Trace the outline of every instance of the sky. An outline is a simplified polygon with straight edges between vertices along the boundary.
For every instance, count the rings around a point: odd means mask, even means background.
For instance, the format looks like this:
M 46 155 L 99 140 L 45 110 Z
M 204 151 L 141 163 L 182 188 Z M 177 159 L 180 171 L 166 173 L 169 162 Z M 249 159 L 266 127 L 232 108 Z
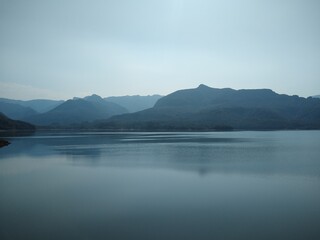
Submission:
M 0 0 L 0 97 L 26 100 L 42 98 L 53 99 L 68 99 L 75 96 L 83 97 L 94 93 L 103 96 L 168 94 L 179 89 L 194 88 L 201 84 L 216 88 L 252 89 L 269 88 L 276 92 L 291 95 L 308 96 L 320 94 L 320 0 L 225 0 L 221 1 L 207 0 L 67 0 Z

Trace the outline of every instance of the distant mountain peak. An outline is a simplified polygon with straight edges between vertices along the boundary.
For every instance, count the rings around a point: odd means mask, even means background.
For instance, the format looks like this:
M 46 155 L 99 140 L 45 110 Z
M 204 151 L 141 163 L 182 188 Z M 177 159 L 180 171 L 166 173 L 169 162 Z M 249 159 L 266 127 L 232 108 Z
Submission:
M 201 89 L 209 89 L 211 88 L 203 84 L 201 84 L 196 88 Z
M 87 96 L 83 98 L 88 101 L 97 102 L 104 101 L 103 98 L 96 94 L 92 94 L 91 96 Z

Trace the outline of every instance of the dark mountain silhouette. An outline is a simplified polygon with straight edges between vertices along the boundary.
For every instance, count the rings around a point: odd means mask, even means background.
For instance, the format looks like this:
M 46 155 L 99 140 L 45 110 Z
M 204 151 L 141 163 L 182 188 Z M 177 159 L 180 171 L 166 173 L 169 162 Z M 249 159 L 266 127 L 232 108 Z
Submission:
M 21 100 L 17 100 L 2 98 L 0 98 L 0 104 L 1 102 L 17 104 L 24 107 L 30 108 L 37 112 L 38 113 L 43 113 L 51 110 L 64 102 L 63 100 L 55 100 L 41 99 L 27 100 L 25 101 Z
M 320 98 L 320 95 L 314 95 L 316 96 L 311 96 L 314 98 Z
M 109 97 L 105 98 L 105 100 L 118 104 L 129 110 L 127 111 L 131 113 L 147 109 L 153 107 L 154 105 L 162 96 L 158 95 L 153 95 L 143 96 L 136 95 L 132 96 L 127 96 Z
M 0 112 L 0 131 L 13 131 L 30 130 L 35 130 L 35 127 L 32 125 L 28 123 L 21 121 L 13 120 L 7 117 L 7 116 Z
M 109 102 L 96 95 L 92 95 L 84 98 L 75 98 L 71 100 L 68 100 L 60 105 L 53 109 L 48 112 L 25 118 L 25 121 L 30 122 L 37 125 L 67 125 L 77 123 L 87 122 L 96 120 L 101 119 L 105 119 L 115 115 L 120 114 L 127 113 L 126 109 L 114 103 Z
M 1 112 L 10 118 L 17 120 L 21 120 L 27 117 L 37 114 L 37 112 L 31 108 L 29 107 L 22 106 L 18 104 L 9 102 L 6 102 L 0 101 L 0 112 Z
M 97 128 L 112 129 L 132 129 L 155 130 L 217 130 L 240 129 L 263 129 L 267 130 L 280 129 L 320 129 L 320 99 L 310 98 L 304 98 L 296 96 L 290 96 L 282 94 L 278 94 L 268 89 L 244 90 L 234 90 L 229 88 L 221 89 L 211 88 L 201 84 L 198 88 L 177 91 L 158 100 L 154 107 L 140 112 L 113 117 L 106 121 L 97 123 Z

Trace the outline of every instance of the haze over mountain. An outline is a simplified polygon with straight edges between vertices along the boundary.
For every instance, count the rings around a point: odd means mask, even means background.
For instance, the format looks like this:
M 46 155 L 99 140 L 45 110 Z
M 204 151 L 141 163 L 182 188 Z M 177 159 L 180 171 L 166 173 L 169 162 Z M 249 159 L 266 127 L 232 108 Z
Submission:
M 23 101 L 24 100 L 19 100 L 0 98 L 0 112 L 2 112 L 9 117 L 16 120 L 23 120 L 42 125 L 48 125 L 52 124 L 65 125 L 76 123 L 91 121 L 99 119 L 105 119 L 114 115 L 130 112 L 134 112 L 146 109 L 152 107 L 161 96 L 160 95 L 144 96 L 134 95 L 136 96 L 120 96 L 108 97 L 104 99 L 94 93 L 93 95 L 82 98 L 76 97 L 66 103 L 66 101 L 60 100 L 39 99 Z
M 129 112 L 124 108 L 114 103 L 106 101 L 97 95 L 93 95 L 83 98 L 76 98 L 68 100 L 55 108 L 45 113 L 40 114 L 32 116 L 25 118 L 26 121 L 37 125 L 65 125 L 92 121 L 100 119 L 105 119 L 118 114 L 121 114 Z
M 35 127 L 32 125 L 28 123 L 21 121 L 14 120 L 7 117 L 7 116 L 0 112 L 0 131 L 8 131 L 8 130 L 12 131 L 29 130 L 35 130 Z
M 61 100 L 55 100 L 43 99 L 25 100 L 27 101 L 20 100 L 8 99 L 4 98 L 0 98 L 0 102 L 10 103 L 14 104 L 18 104 L 18 105 L 30 108 L 39 113 L 43 113 L 49 111 L 59 105 L 65 101 Z
M 37 114 L 37 112 L 33 109 L 29 107 L 23 106 L 20 105 L 12 102 L 0 101 L 0 112 L 1 112 L 10 118 L 17 120 L 21 120 L 30 116 Z
M 308 98 L 278 94 L 268 89 L 246 90 L 235 90 L 228 88 L 223 89 L 211 88 L 205 85 L 201 85 L 194 89 L 179 90 L 158 100 L 154 107 L 140 112 L 113 117 L 102 123 L 97 124 L 97 127 L 109 129 L 151 129 L 168 130 L 172 129 L 191 130 L 228 129 L 232 128 L 237 129 L 320 129 L 320 99 Z
M 153 107 L 156 102 L 163 96 L 159 95 L 150 95 L 146 96 L 134 95 L 132 96 L 115 96 L 104 98 L 106 100 L 120 105 L 127 109 L 129 113 L 131 113 L 139 111 Z
M 65 101 L 61 101 L 44 99 L 26 100 L 28 101 L 10 99 L 2 98 L 0 98 L 0 111 L 9 117 L 16 120 L 22 120 L 38 114 L 39 113 L 43 113 L 49 111 L 64 102 Z

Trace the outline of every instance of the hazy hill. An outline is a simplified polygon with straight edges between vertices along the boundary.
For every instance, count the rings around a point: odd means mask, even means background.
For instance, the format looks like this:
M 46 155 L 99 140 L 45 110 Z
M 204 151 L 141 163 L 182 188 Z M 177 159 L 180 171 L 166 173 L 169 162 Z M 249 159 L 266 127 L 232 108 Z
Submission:
M 13 120 L 9 118 L 2 113 L 0 111 L 0 130 L 2 131 L 6 130 L 6 131 L 10 130 L 11 131 L 30 130 L 34 130 L 35 128 L 34 126 L 28 123 L 21 121 Z
M 320 129 L 320 99 L 310 98 L 303 98 L 296 96 L 280 95 L 268 89 L 246 90 L 221 89 L 211 88 L 201 84 L 198 88 L 177 91 L 158 100 L 154 107 L 140 112 L 113 117 L 107 121 L 96 125 L 101 128 L 120 129 L 136 129 L 155 130 L 159 129 L 168 130 L 172 129 L 191 130 L 227 129 L 231 128 L 240 129 Z
M 67 101 L 61 104 L 48 112 L 25 118 L 25 120 L 34 124 L 39 125 L 48 125 L 52 124 L 57 125 L 66 125 L 76 123 L 86 122 L 101 119 L 105 119 L 115 115 L 120 114 L 127 113 L 126 109 L 114 103 L 108 102 L 104 100 L 100 97 L 96 95 L 92 95 L 82 99 L 76 98 Z
M 53 109 L 64 102 L 63 100 L 56 100 L 40 99 L 36 99 L 34 100 L 24 101 L 23 100 L 22 105 L 27 106 L 31 108 L 40 113 L 43 113 L 49 111 Z
M 130 113 L 136 112 L 153 107 L 154 105 L 162 96 L 158 95 L 154 95 L 142 96 L 137 95 L 133 96 L 127 96 L 109 97 L 105 98 L 105 100 L 118 104 L 122 106 L 127 109 Z
M 49 111 L 64 102 L 63 100 L 55 100 L 41 99 L 27 100 L 25 101 L 21 100 L 17 100 L 2 98 L 0 98 L 0 102 L 11 103 L 30 108 L 39 113 L 43 113 Z
M 316 96 L 311 96 L 314 98 L 320 98 L 320 95 L 314 95 Z
M 37 112 L 31 108 L 29 107 L 22 106 L 18 104 L 9 102 L 1 101 L 0 102 L 0 112 L 1 112 L 10 118 L 17 120 L 21 120 L 27 117 L 37 114 Z

